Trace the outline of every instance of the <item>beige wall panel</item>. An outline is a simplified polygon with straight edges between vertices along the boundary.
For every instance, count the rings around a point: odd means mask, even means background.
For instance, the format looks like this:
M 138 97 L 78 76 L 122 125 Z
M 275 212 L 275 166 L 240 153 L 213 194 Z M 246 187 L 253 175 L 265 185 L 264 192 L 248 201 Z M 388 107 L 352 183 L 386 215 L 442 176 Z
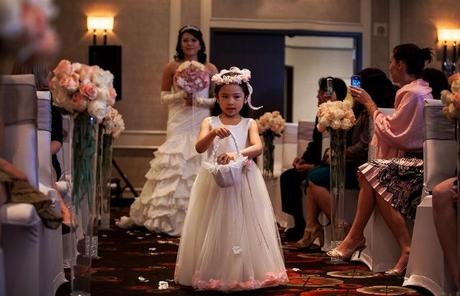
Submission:
M 281 1 L 277 0 L 214 0 L 212 7 L 212 17 L 219 18 L 265 19 L 306 20 L 310 21 L 333 22 L 360 23 L 360 0 L 330 0 L 326 1 L 322 0 L 285 0 Z
M 159 98 L 162 68 L 172 57 L 168 57 L 169 23 L 169 12 L 170 2 L 166 0 L 136 0 L 134 6 L 132 0 L 119 0 L 105 1 L 83 0 L 75 1 L 61 0 L 56 2 L 60 12 L 56 20 L 59 35 L 62 42 L 62 47 L 59 58 L 66 58 L 72 61 L 88 63 L 88 47 L 92 41 L 92 37 L 86 28 L 86 16 L 90 14 L 95 16 L 107 14 L 115 16 L 114 27 L 114 32 L 108 35 L 108 44 L 122 45 L 122 101 L 118 102 L 115 107 L 123 114 L 125 120 L 126 128 L 130 130 L 156 130 L 165 129 L 167 117 L 167 107 L 160 104 Z M 103 39 L 99 37 L 98 42 L 100 45 Z
M 372 32 L 371 47 L 371 53 L 372 51 L 371 60 L 371 66 L 383 70 L 384 72 L 388 72 L 389 50 L 389 37 L 388 33 L 389 17 L 389 5 L 388 0 L 372 0 L 372 26 L 371 30 L 374 31 L 374 27 L 377 23 L 386 24 L 387 32 L 383 35 L 377 35 Z
M 437 28 L 460 28 L 460 0 L 426 0 L 422 1 L 414 0 L 405 0 L 401 2 L 401 43 L 415 43 L 422 47 L 430 47 L 436 49 L 436 60 L 430 66 L 441 68 L 442 53 L 437 43 Z
M 201 0 L 184 0 L 180 3 L 182 3 L 181 16 L 181 24 L 184 25 L 194 25 L 200 27 L 200 10 Z

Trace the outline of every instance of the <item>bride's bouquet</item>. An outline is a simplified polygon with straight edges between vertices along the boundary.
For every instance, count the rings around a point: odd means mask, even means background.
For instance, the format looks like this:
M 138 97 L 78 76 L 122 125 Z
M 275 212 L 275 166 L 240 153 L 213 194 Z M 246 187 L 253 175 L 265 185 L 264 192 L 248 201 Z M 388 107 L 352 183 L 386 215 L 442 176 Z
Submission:
M 185 61 L 177 67 L 176 73 L 174 77 L 175 82 L 178 87 L 184 91 L 189 94 L 194 94 L 208 87 L 210 82 L 209 75 L 206 71 L 204 65 L 196 61 Z
M 341 129 L 346 130 L 350 129 L 355 123 L 356 119 L 352 109 L 352 105 L 350 101 L 344 100 L 346 101 L 328 101 L 320 105 L 317 113 L 318 119 L 318 123 L 317 127 L 320 132 L 324 132 L 328 128 L 335 130 Z

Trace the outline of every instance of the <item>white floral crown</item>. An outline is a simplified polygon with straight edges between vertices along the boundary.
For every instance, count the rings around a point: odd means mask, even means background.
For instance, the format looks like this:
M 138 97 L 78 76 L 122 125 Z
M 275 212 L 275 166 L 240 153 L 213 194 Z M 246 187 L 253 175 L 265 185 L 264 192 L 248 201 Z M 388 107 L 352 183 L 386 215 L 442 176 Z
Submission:
M 247 99 L 248 104 L 251 109 L 256 110 L 260 109 L 264 106 L 254 107 L 251 102 L 251 98 L 253 91 L 253 89 L 249 82 L 251 78 L 251 74 L 250 70 L 246 69 L 240 69 L 234 66 L 227 70 L 223 68 L 219 73 L 212 76 L 212 80 L 216 85 L 231 84 L 237 84 L 246 83 L 248 88 L 249 92 Z M 227 75 L 232 74 L 234 75 Z

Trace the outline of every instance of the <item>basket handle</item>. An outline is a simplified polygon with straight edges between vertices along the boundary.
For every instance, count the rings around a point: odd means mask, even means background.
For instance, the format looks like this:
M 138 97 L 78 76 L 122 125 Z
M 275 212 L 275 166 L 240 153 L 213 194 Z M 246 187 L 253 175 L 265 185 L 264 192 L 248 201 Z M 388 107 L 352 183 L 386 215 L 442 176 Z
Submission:
M 216 157 L 217 151 L 220 145 L 222 139 L 220 138 L 218 138 L 218 140 L 216 144 L 214 145 L 213 150 L 210 157 L 215 162 L 217 161 Z M 230 136 L 233 141 L 234 145 L 235 145 L 236 149 L 238 155 L 241 155 L 236 139 L 232 133 L 230 131 Z

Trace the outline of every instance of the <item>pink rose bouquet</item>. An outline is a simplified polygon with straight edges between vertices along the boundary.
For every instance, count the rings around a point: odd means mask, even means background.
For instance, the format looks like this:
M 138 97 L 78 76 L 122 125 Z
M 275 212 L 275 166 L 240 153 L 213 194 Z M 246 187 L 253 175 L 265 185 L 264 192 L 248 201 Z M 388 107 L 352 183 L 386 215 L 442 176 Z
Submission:
M 204 65 L 196 61 L 185 61 L 177 68 L 176 73 L 174 77 L 174 81 L 178 88 L 184 91 L 189 94 L 194 94 L 208 87 L 210 83 L 209 74 L 205 69 Z
M 50 81 L 50 88 L 53 95 L 53 101 L 54 105 L 64 108 L 71 113 L 80 112 L 87 112 L 92 116 L 96 118 L 98 123 L 101 123 L 104 118 L 109 114 L 109 107 L 115 103 L 116 92 L 113 86 L 113 76 L 109 71 L 105 71 L 98 66 L 90 66 L 78 63 L 72 63 L 67 60 L 61 60 L 53 71 L 53 76 Z
M 121 114 L 116 109 L 112 107 L 108 107 L 109 109 L 108 115 L 105 117 L 102 124 L 104 129 L 104 134 L 109 134 L 110 136 L 111 134 L 114 139 L 118 138 L 122 131 L 125 130 L 125 126 L 123 118 Z

